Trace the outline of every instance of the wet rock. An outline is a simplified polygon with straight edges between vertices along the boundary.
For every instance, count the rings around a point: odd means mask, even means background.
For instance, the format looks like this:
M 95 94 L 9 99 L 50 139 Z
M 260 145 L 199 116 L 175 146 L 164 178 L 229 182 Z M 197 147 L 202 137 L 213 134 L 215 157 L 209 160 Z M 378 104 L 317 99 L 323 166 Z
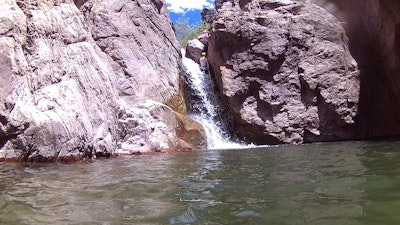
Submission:
M 117 152 L 117 154 L 142 154 L 154 152 L 166 152 L 184 150 L 196 150 L 206 148 L 205 132 L 202 126 L 198 123 L 190 119 L 186 116 L 175 112 L 170 108 L 165 105 L 152 101 L 148 101 L 134 107 L 123 107 L 122 103 L 119 112 L 119 120 L 118 133 L 120 134 Z
M 184 150 L 198 150 L 205 149 L 207 148 L 207 144 L 206 135 L 204 129 L 202 125 L 196 121 L 193 120 L 186 115 L 181 114 L 179 113 L 175 113 L 175 117 L 177 121 L 176 133 L 179 138 L 179 143 L 178 148 Z
M 209 61 L 224 100 L 235 116 L 240 132 L 250 140 L 257 143 L 268 144 L 342 140 L 352 138 L 359 99 L 360 80 L 357 64 L 350 54 L 346 34 L 341 24 L 335 17 L 316 5 L 291 0 L 257 1 L 232 1 L 216 1 L 218 15 L 212 25 L 209 42 Z
M 186 57 L 191 59 L 197 63 L 199 64 L 200 62 L 201 53 L 204 51 L 204 44 L 197 39 L 192 39 L 194 40 L 189 40 L 187 45 L 186 47 L 186 51 L 185 55 Z

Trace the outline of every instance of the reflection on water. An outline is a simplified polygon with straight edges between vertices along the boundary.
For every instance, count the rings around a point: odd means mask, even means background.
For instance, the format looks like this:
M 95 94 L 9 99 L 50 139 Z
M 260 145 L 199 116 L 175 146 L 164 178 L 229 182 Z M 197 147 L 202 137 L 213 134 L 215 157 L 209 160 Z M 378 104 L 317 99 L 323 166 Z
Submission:
M 400 142 L 350 142 L 235 150 L 219 150 L 155 156 L 144 156 L 120 158 L 68 165 L 55 164 L 35 166 L 18 166 L 7 164 L 0 165 L 0 224 L 400 224 L 400 188 Z

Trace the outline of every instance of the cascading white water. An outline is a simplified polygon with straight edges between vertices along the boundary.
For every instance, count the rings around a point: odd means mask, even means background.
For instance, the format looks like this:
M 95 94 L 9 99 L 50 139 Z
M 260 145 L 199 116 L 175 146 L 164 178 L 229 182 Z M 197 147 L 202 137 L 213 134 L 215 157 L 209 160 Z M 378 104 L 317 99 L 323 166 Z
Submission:
M 239 148 L 243 145 L 232 142 L 227 130 L 226 130 L 218 113 L 219 100 L 217 93 L 215 93 L 214 83 L 210 75 L 203 73 L 197 63 L 190 59 L 185 57 L 185 50 L 182 48 L 183 66 L 187 75 L 187 82 L 190 83 L 192 89 L 199 100 L 192 104 L 198 113 L 190 115 L 193 119 L 201 123 L 204 127 L 206 132 L 208 148 L 213 149 Z

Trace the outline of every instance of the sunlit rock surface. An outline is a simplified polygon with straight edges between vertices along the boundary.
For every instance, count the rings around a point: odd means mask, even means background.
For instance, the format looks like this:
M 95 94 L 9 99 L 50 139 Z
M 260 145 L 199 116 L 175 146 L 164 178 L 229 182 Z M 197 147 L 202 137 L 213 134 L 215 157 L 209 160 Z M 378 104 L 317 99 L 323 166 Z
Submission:
M 133 2 L 128 0 L 88 0 L 81 8 L 86 22 L 96 43 L 107 55 L 111 60 L 111 64 L 116 74 L 116 86 L 120 95 L 128 102 L 140 101 L 144 98 L 164 103 L 166 103 L 175 96 L 179 96 L 179 85 L 180 59 L 180 47 L 173 32 L 171 23 L 163 5 L 161 7 L 148 0 L 142 0 Z
M 348 39 L 342 25 L 335 17 L 316 5 L 300 1 L 282 0 L 268 0 L 239 1 L 216 1 L 218 14 L 212 25 L 209 42 L 209 60 L 217 82 L 226 103 L 234 114 L 240 131 L 247 139 L 256 143 L 268 144 L 342 140 L 353 138 L 360 93 L 359 73 L 356 62 L 350 54 L 348 44 Z
M 147 100 L 155 102 L 172 115 L 177 111 L 183 113 L 185 109 L 180 82 L 180 57 L 179 48 L 166 12 L 164 1 L 149 0 L 129 1 L 85 1 L 59 0 L 28 1 L 0 0 L 0 110 L 0 160 L 27 161 L 49 161 L 76 160 L 98 156 L 108 156 L 117 152 L 124 151 L 124 147 L 132 143 L 132 138 L 148 147 L 146 151 L 161 151 L 178 150 L 185 143 L 184 150 L 202 147 L 203 139 L 201 126 L 197 127 L 199 131 L 193 143 L 189 137 L 180 138 L 181 127 L 176 126 L 178 119 L 173 116 L 163 117 L 147 112 L 139 115 L 126 113 L 140 111 Z M 135 121 L 127 125 L 127 119 L 140 115 L 140 119 L 152 122 L 143 126 Z M 140 126 L 149 136 L 142 136 L 136 133 L 135 126 Z M 120 129 L 122 125 L 133 129 L 125 129 L 123 135 Z M 132 152 L 141 152 L 139 148 Z

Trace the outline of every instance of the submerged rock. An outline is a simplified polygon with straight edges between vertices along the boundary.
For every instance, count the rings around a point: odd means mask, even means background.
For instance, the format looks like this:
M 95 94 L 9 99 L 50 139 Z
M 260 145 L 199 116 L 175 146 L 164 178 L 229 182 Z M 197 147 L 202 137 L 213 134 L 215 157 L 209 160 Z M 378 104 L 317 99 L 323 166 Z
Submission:
M 211 66 L 224 100 L 234 115 L 241 133 L 251 141 L 264 144 L 293 143 L 350 139 L 354 136 L 353 127 L 358 109 L 360 84 L 357 64 L 350 54 L 346 34 L 340 22 L 333 16 L 321 8 L 313 4 L 289 0 L 256 0 L 240 1 L 216 1 L 218 14 L 212 25 L 208 49 Z
M 148 151 L 166 151 L 180 148 L 180 139 L 184 139 L 192 149 L 198 147 L 204 137 L 200 130 L 193 135 L 194 141 L 187 137 L 180 136 L 177 119 L 171 116 L 166 119 L 147 112 L 139 118 L 152 123 L 138 128 L 136 122 L 121 122 L 121 107 L 127 112 L 140 110 L 147 100 L 157 101 L 160 108 L 168 108 L 169 116 L 177 112 L 184 112 L 185 107 L 180 82 L 180 58 L 179 45 L 175 37 L 165 9 L 165 2 L 156 0 L 122 1 L 111 0 L 105 1 L 60 1 L 56 0 L 30 1 L 0 0 L 0 60 L 0 161 L 8 160 L 21 161 L 57 161 L 110 156 L 127 143 L 128 137 L 149 146 Z M 137 130 L 148 132 L 150 136 L 142 136 Z M 134 128 L 121 130 L 122 125 Z

